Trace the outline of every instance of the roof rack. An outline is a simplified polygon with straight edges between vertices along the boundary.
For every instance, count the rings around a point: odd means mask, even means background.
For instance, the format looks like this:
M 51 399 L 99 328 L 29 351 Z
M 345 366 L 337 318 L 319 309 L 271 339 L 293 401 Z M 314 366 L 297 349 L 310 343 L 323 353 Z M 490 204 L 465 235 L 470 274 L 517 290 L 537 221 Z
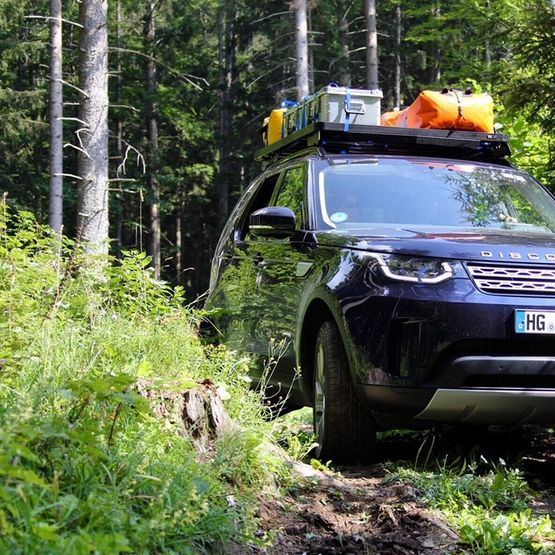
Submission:
M 309 147 L 323 147 L 326 153 L 354 154 L 358 153 L 407 154 L 431 155 L 449 157 L 458 157 L 483 161 L 500 161 L 511 154 L 507 136 L 503 134 L 437 129 L 420 129 L 362 125 L 351 125 L 348 131 L 344 131 L 344 124 L 321 122 L 313 122 L 302 129 L 294 132 L 282 139 L 255 152 L 255 159 L 269 164 L 289 155 Z

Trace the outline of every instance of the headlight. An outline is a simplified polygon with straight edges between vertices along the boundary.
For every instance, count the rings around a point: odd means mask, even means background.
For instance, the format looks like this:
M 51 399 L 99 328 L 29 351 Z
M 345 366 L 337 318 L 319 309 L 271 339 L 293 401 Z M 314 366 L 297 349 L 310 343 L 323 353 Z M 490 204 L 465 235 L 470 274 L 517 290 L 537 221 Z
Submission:
M 436 284 L 441 283 L 453 277 L 454 272 L 452 266 L 447 262 L 439 260 L 399 255 L 395 255 L 371 253 L 364 253 L 369 257 L 375 259 L 384 275 L 392 280 L 406 282 L 429 284 Z

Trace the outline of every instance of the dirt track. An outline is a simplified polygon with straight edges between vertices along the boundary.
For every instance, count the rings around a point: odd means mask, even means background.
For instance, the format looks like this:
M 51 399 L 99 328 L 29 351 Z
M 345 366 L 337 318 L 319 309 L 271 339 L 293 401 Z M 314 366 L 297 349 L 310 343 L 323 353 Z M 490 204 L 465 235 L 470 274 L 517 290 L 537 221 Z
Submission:
M 263 503 L 260 509 L 261 528 L 267 532 L 273 531 L 276 535 L 273 547 L 266 550 L 253 549 L 251 553 L 262 553 L 270 555 L 305 555 L 358 554 L 373 553 L 382 555 L 399 554 L 439 555 L 451 553 L 472 553 L 460 544 L 458 536 L 438 513 L 426 509 L 419 499 L 419 492 L 409 485 L 385 482 L 387 461 L 415 461 L 420 447 L 426 441 L 420 452 L 420 465 L 429 453 L 430 460 L 461 457 L 468 459 L 481 456 L 491 461 L 505 460 L 508 464 L 518 466 L 523 472 L 530 486 L 540 493 L 540 499 L 534 507 L 535 512 L 555 515 L 555 441 L 549 432 L 532 428 L 504 428 L 462 438 L 451 433 L 437 435 L 431 451 L 432 436 L 423 434 L 379 443 L 381 459 L 368 466 L 338 467 L 339 475 L 328 480 L 308 482 L 284 500 Z

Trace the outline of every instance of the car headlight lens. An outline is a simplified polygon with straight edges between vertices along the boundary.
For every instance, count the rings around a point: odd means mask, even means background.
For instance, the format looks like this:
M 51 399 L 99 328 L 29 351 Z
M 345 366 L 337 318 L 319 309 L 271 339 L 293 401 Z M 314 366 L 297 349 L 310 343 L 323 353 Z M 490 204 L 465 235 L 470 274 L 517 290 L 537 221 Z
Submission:
M 398 255 L 394 255 L 371 253 L 366 253 L 369 257 L 374 258 L 385 276 L 393 280 L 397 281 L 428 284 L 436 284 L 441 283 L 453 277 L 454 273 L 452 266 L 447 262 L 440 260 Z

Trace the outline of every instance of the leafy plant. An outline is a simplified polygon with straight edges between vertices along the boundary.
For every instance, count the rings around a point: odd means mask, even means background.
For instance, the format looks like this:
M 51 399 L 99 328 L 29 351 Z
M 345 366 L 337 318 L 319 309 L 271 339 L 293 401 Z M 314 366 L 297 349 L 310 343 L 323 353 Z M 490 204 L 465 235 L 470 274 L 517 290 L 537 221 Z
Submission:
M 554 545 L 555 535 L 549 515 L 541 516 L 534 515 L 528 506 L 534 495 L 518 469 L 508 467 L 501 461 L 497 464 L 488 464 L 489 470 L 479 473 L 477 464 L 448 467 L 445 463 L 438 466 L 437 471 L 420 471 L 410 468 L 398 468 L 389 475 L 388 480 L 396 480 L 410 483 L 420 491 L 424 500 L 431 506 L 444 512 L 457 530 L 463 542 L 471 546 L 476 554 L 490 554 L 521 553 L 523 554 L 544 553 Z
M 56 239 L 28 213 L 9 215 L 4 204 L 0 210 L 0 553 L 32 554 L 196 553 L 222 551 L 229 541 L 255 541 L 254 494 L 274 483 L 274 473 L 285 473 L 278 460 L 262 447 L 271 441 L 271 426 L 262 419 L 260 399 L 244 379 L 247 361 L 222 348 L 205 349 L 196 337 L 196 316 L 182 305 L 182 293 L 153 278 L 143 254 L 127 253 L 117 265 L 107 258 L 102 277 L 79 271 L 82 255 L 71 241 Z M 154 414 L 150 401 L 137 392 L 138 379 L 156 389 L 180 392 L 207 378 L 219 387 L 230 415 L 239 421 L 232 434 L 215 442 L 211 452 L 201 458 L 189 438 L 182 435 L 177 424 Z

